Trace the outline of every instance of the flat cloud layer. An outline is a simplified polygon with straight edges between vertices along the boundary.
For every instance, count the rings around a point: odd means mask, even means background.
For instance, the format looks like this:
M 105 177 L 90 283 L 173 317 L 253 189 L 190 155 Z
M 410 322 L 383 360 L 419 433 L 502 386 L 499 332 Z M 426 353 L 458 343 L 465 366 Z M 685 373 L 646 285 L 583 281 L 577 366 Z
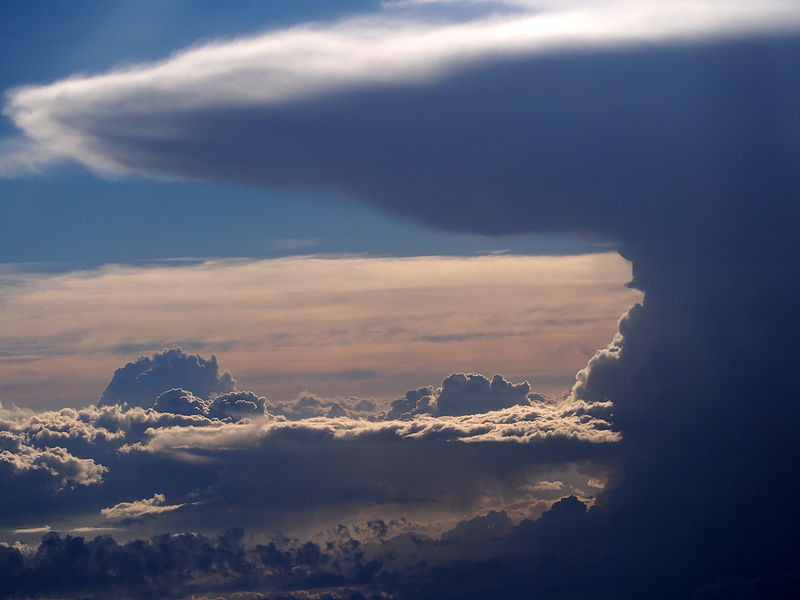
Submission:
M 516 256 L 388 258 L 316 257 L 269 260 L 211 261 L 183 266 L 108 266 L 100 269 L 51 275 L 6 272 L 0 292 L 4 308 L 0 317 L 0 342 L 6 354 L 0 358 L 2 401 L 36 407 L 79 406 L 98 399 L 112 371 L 136 355 L 175 346 L 204 353 L 219 353 L 221 362 L 238 375 L 240 386 L 277 400 L 289 400 L 306 389 L 325 396 L 393 398 L 421 382 L 436 382 L 454 371 L 499 372 L 515 379 L 531 379 L 537 390 L 552 394 L 568 390 L 575 372 L 613 333 L 615 320 L 641 295 L 621 285 L 630 277 L 629 264 L 613 253 L 566 257 L 526 257 Z M 231 379 L 215 363 L 201 364 L 197 357 L 172 354 L 150 363 L 145 359 L 121 369 L 105 393 L 111 403 L 117 399 L 149 406 L 157 393 L 180 386 L 200 396 L 231 390 Z

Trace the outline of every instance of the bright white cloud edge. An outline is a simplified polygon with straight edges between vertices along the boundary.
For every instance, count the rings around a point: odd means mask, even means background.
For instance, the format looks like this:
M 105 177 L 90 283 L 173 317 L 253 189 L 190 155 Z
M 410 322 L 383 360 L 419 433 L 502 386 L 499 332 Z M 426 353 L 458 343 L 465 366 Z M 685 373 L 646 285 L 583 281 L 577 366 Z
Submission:
M 138 169 L 100 151 L 90 124 L 111 114 L 122 124 L 126 114 L 157 114 L 165 110 L 275 105 L 343 90 L 386 85 L 413 85 L 497 56 L 529 56 L 557 50 L 590 49 L 671 42 L 698 41 L 757 34 L 789 32 L 800 30 L 800 6 L 792 0 L 594 1 L 516 1 L 498 3 L 513 6 L 517 11 L 489 11 L 478 18 L 456 22 L 432 21 L 412 10 L 386 10 L 329 24 L 306 24 L 245 38 L 214 42 L 179 52 L 164 61 L 127 67 L 96 76 L 74 76 L 48 85 L 22 87 L 9 91 L 5 112 L 26 137 L 0 144 L 0 178 L 35 173 L 61 159 L 72 159 L 106 175 L 130 173 Z M 407 6 L 431 3 L 415 1 Z

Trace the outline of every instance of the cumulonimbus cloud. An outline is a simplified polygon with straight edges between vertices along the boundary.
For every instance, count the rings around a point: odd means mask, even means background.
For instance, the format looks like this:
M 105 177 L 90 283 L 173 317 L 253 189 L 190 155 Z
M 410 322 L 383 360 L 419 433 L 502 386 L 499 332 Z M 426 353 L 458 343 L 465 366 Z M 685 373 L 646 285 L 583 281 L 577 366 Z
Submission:
M 202 47 L 155 65 L 17 90 L 10 98 L 7 111 L 27 137 L 96 170 L 274 186 L 302 186 L 342 191 L 440 227 L 483 232 L 589 229 L 616 236 L 634 267 L 634 285 L 647 295 L 620 323 L 620 333 L 581 373 L 568 403 L 613 404 L 612 423 L 622 431 L 623 466 L 589 512 L 578 500 L 564 500 L 538 522 L 502 537 L 515 559 L 488 572 L 480 559 L 453 565 L 448 578 L 424 577 L 424 588 L 440 597 L 496 597 L 498 583 L 527 598 L 533 588 L 554 598 L 712 598 L 739 593 L 798 596 L 795 470 L 800 454 L 796 385 L 786 374 L 797 370 L 800 288 L 796 277 L 800 148 L 799 6 L 792 1 L 697 2 L 542 4 L 538 13 L 496 14 L 463 23 L 433 24 L 392 17 L 286 30 L 247 40 Z M 198 489 L 243 509 L 249 496 L 281 501 L 277 488 L 259 484 L 253 450 L 325 446 L 325 472 L 347 473 L 346 464 L 366 467 L 386 441 L 401 445 L 404 453 L 388 453 L 395 482 L 347 489 L 384 502 L 400 489 L 435 495 L 437 478 L 462 498 L 522 459 L 504 453 L 532 445 L 503 444 L 483 479 L 474 461 L 467 479 L 454 470 L 478 444 L 449 442 L 506 432 L 532 432 L 515 405 L 497 412 L 509 422 L 480 423 L 485 415 L 429 416 L 382 424 L 325 419 L 313 425 L 216 422 L 209 430 L 198 415 L 181 417 L 188 426 L 156 429 L 127 447 L 125 456 L 179 461 Z M 410 477 L 408 443 L 416 435 L 436 444 L 438 462 L 424 443 L 417 463 L 432 471 Z M 202 466 L 209 455 L 221 455 L 242 468 L 210 480 Z M 338 502 L 335 496 L 296 486 L 293 497 Z M 353 438 L 369 450 L 352 463 L 347 442 Z M 278 473 L 280 483 L 302 484 L 302 477 Z M 309 459 L 306 474 L 321 466 Z

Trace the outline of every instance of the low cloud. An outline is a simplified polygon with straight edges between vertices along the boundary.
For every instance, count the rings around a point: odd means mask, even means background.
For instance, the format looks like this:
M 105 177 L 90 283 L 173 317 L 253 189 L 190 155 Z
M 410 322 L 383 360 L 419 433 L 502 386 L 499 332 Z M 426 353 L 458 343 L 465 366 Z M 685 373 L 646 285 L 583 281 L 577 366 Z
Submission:
M 104 473 L 109 469 L 90 458 L 78 458 L 62 447 L 58 446 L 37 447 L 31 444 L 27 436 L 8 431 L 0 431 L 0 479 L 7 481 L 22 478 L 31 484 L 31 480 L 43 483 L 54 491 L 60 491 L 69 486 L 87 486 L 101 484 Z
M 596 491 L 587 482 L 604 479 L 615 458 L 618 436 L 607 419 L 607 406 L 580 401 L 550 400 L 531 392 L 528 382 L 512 383 L 498 375 L 491 381 L 479 375 L 454 374 L 445 379 L 441 388 L 431 388 L 434 410 L 409 412 L 398 419 L 375 402 L 349 397 L 333 401 L 306 395 L 287 405 L 272 402 L 251 392 L 227 392 L 204 399 L 178 387 L 161 393 L 149 408 L 120 404 L 41 412 L 11 410 L 0 412 L 0 435 L 7 443 L 2 458 L 10 466 L 4 476 L 8 492 L 0 501 L 9 527 L 18 529 L 35 517 L 69 530 L 104 527 L 92 514 L 135 531 L 170 531 L 176 528 L 212 532 L 223 526 L 285 527 L 300 531 L 316 524 L 369 515 L 378 518 L 414 516 L 424 522 L 452 522 L 457 515 L 474 513 L 482 508 L 513 505 L 518 518 L 540 513 L 552 500 L 551 490 L 537 491 L 534 481 L 570 478 L 565 486 L 590 499 Z M 26 500 L 34 489 L 38 494 L 34 503 Z
M 496 375 L 490 380 L 480 375 L 470 374 L 453 374 L 444 380 L 440 388 L 427 387 L 409 391 L 402 399 L 393 402 L 389 414 L 390 418 L 408 418 L 421 414 L 430 414 L 436 416 L 454 416 L 476 414 L 508 408 L 517 405 L 529 405 L 533 402 L 546 402 L 545 398 L 537 394 L 531 395 L 531 387 L 529 383 L 511 384 L 500 375 Z
M 16 597 L 22 592 L 31 597 L 96 594 L 120 598 L 177 597 L 201 593 L 255 600 L 321 599 L 328 600 L 387 600 L 419 597 L 426 586 L 430 591 L 445 584 L 437 579 L 444 569 L 456 571 L 491 564 L 493 570 L 506 568 L 506 561 L 513 560 L 517 539 L 532 532 L 537 539 L 527 547 L 545 546 L 553 541 L 554 526 L 567 515 L 585 513 L 585 506 L 571 496 L 558 502 L 537 522 L 527 521 L 515 526 L 505 513 L 495 511 L 462 521 L 440 535 L 416 534 L 410 522 L 376 520 L 320 530 L 314 539 L 276 536 L 248 543 L 245 530 L 231 529 L 212 537 L 196 533 L 170 534 L 120 544 L 107 535 L 91 539 L 48 532 L 33 549 L 0 544 L 0 561 L 4 583 L 0 597 Z M 463 587 L 452 581 L 449 592 L 464 593 Z
M 266 409 L 270 414 L 283 416 L 291 420 L 299 420 L 317 417 L 327 417 L 331 418 L 344 417 L 349 417 L 374 419 L 377 415 L 380 404 L 372 400 L 355 397 L 345 397 L 327 398 L 321 397 L 309 392 L 303 392 L 290 402 L 279 402 L 262 399 Z

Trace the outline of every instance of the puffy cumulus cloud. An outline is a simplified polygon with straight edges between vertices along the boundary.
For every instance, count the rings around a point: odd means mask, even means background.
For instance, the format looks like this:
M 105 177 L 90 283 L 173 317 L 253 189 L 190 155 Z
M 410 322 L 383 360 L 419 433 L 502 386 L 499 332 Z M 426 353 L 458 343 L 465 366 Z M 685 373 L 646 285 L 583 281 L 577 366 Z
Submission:
M 3 446 L 0 459 L 4 492 L 0 499 L 0 523 L 10 525 L 50 516 L 57 520 L 76 513 L 99 510 L 119 501 L 121 495 L 144 497 L 153 493 L 151 486 L 162 478 L 156 462 L 140 461 L 135 465 L 120 451 L 124 446 L 146 440 L 149 429 L 203 423 L 210 425 L 223 423 L 200 416 L 188 416 L 157 412 L 151 409 L 115 406 L 36 412 L 13 409 L 0 409 L 0 436 Z M 171 471 L 165 476 L 173 478 L 180 475 Z
M 482 413 L 506 408 L 516 405 L 529 405 L 532 401 L 539 402 L 545 401 L 543 396 L 536 394 L 530 395 L 531 389 L 529 382 L 513 384 L 496 374 L 491 381 L 484 376 L 473 374 L 453 374 L 443 380 L 441 388 L 426 387 L 408 391 L 403 398 L 392 403 L 388 416 L 392 418 L 409 418 L 418 414 L 431 414 L 435 416 L 455 416 Z
M 24 533 L 26 529 L 34 534 L 36 527 L 31 528 L 32 523 L 43 523 L 51 514 L 43 507 L 61 503 L 59 499 L 81 496 L 83 490 L 101 488 L 106 481 L 109 470 L 102 458 L 70 451 L 63 445 L 38 445 L 27 432 L 11 431 L 0 426 L 0 486 L 4 492 L 0 495 L 0 527 L 7 525 Z
M 204 415 L 208 413 L 209 406 L 207 402 L 202 399 L 195 396 L 190 392 L 179 388 L 173 388 L 162 393 L 154 400 L 153 407 L 156 411 L 161 412 L 184 415 Z
M 208 414 L 209 418 L 240 420 L 246 418 L 262 416 L 265 414 L 266 410 L 267 399 L 252 392 L 230 392 L 214 396 L 208 408 Z
M 161 515 L 181 508 L 185 504 L 165 505 L 166 498 L 164 494 L 156 494 L 148 499 L 144 499 L 131 502 L 120 502 L 110 507 L 101 509 L 100 513 L 106 519 L 113 521 L 131 522 L 139 519 Z
M 587 482 L 604 478 L 616 461 L 619 436 L 605 421 L 587 415 L 582 404 L 544 403 L 540 405 L 519 405 L 501 410 L 462 416 L 419 415 L 413 419 L 403 421 L 316 417 L 300 420 L 280 418 L 208 426 L 169 427 L 149 430 L 146 439 L 124 449 L 132 461 L 148 459 L 167 465 L 198 486 L 175 497 L 197 501 L 165 521 L 163 525 L 205 531 L 222 526 L 243 526 L 256 521 L 266 528 L 279 526 L 294 531 L 306 531 L 310 524 L 352 519 L 355 514 L 377 518 L 411 517 L 420 522 L 449 521 L 456 515 L 496 506 L 513 506 L 517 518 L 539 513 L 552 498 L 552 490 L 538 490 L 532 482 L 555 479 L 572 470 L 584 497 L 593 497 L 598 492 Z
M 159 412 L 191 416 L 189 415 L 205 416 L 212 419 L 229 420 L 236 421 L 252 417 L 264 416 L 267 404 L 267 399 L 252 392 L 247 391 L 235 392 L 213 395 L 211 400 L 207 400 L 197 397 L 189 391 L 179 388 L 173 388 L 162 393 L 156 398 L 153 404 L 153 409 Z
M 309 392 L 302 392 L 291 402 L 280 402 L 265 400 L 265 407 L 270 414 L 283 416 L 291 420 L 298 420 L 316 417 L 327 417 L 331 418 L 344 417 L 365 418 L 372 419 L 376 418 L 381 404 L 369 399 L 350 397 L 324 398 Z
M 312 430 L 327 438 L 347 440 L 364 436 L 391 437 L 415 439 L 434 439 L 450 441 L 513 442 L 530 442 L 552 438 L 572 439 L 593 442 L 613 442 L 619 439 L 618 433 L 613 431 L 609 422 L 592 414 L 607 410 L 609 406 L 600 406 L 598 411 L 583 402 L 569 403 L 544 401 L 538 405 L 520 405 L 500 410 L 460 416 L 436 416 L 421 414 L 412 419 L 397 420 L 387 419 L 366 420 L 362 419 L 317 417 L 299 420 L 270 419 L 262 423 L 236 423 L 220 424 L 207 431 L 204 424 L 199 422 L 189 427 L 183 425 L 149 430 L 145 449 L 157 452 L 168 452 L 172 449 L 196 448 L 201 449 L 250 445 L 254 436 L 258 437 L 275 435 L 279 432 Z
M 13 480 L 23 479 L 26 485 L 31 485 L 31 494 L 39 491 L 33 483 L 59 492 L 68 486 L 86 486 L 100 484 L 103 479 L 103 474 L 109 469 L 90 458 L 78 458 L 61 446 L 46 446 L 41 448 L 31 445 L 28 436 L 0 430 L 0 478 L 9 486 Z M 30 474 L 34 477 L 24 477 Z
M 149 407 L 161 393 L 174 388 L 187 388 L 203 399 L 207 399 L 213 394 L 234 391 L 236 384 L 230 373 L 220 371 L 215 355 L 208 359 L 195 354 L 188 354 L 178 347 L 158 352 L 149 357 L 143 356 L 117 369 L 101 396 L 100 404 L 128 403 L 133 405 Z
M 212 532 L 223 526 L 243 526 L 258 522 L 260 531 L 278 527 L 303 530 L 314 524 L 361 514 L 376 518 L 414 516 L 424 522 L 453 520 L 454 515 L 477 512 L 483 507 L 516 505 L 517 518 L 540 512 L 551 500 L 552 490 L 539 491 L 532 481 L 560 479 L 570 472 L 574 484 L 587 499 L 597 493 L 587 482 L 604 479 L 615 460 L 618 435 L 601 416 L 592 416 L 586 401 L 552 401 L 531 393 L 527 383 L 513 385 L 496 376 L 494 390 L 485 377 L 453 375 L 445 381 L 485 381 L 489 392 L 480 412 L 459 415 L 419 414 L 398 421 L 378 411 L 375 403 L 354 398 L 341 399 L 346 406 L 316 398 L 291 408 L 292 418 L 272 414 L 267 400 L 250 392 L 230 392 L 205 401 L 180 388 L 160 394 L 153 409 L 115 404 L 46 412 L 6 411 L 1 414 L 2 434 L 16 443 L 7 450 L 9 461 L 31 463 L 33 456 L 58 453 L 74 458 L 85 473 L 74 467 L 59 494 L 43 493 L 33 503 L 25 497 L 30 485 L 19 470 L 9 474 L 15 491 L 0 499 L 7 525 L 18 530 L 35 518 L 70 530 L 104 526 L 109 520 L 134 530 L 165 531 L 185 529 Z M 91 493 L 79 489 L 96 482 Z M 499 402 L 495 396 L 502 392 L 509 396 Z M 526 399 L 522 405 L 508 399 Z
M 73 449 L 83 449 L 102 446 L 118 448 L 127 443 L 143 439 L 148 429 L 155 428 L 190 425 L 210 422 L 204 418 L 163 412 L 137 407 L 124 407 L 117 405 L 110 406 L 89 406 L 79 409 L 66 408 L 61 410 L 37 412 L 0 409 L 0 429 L 21 435 L 37 446 L 53 446 L 58 445 Z

